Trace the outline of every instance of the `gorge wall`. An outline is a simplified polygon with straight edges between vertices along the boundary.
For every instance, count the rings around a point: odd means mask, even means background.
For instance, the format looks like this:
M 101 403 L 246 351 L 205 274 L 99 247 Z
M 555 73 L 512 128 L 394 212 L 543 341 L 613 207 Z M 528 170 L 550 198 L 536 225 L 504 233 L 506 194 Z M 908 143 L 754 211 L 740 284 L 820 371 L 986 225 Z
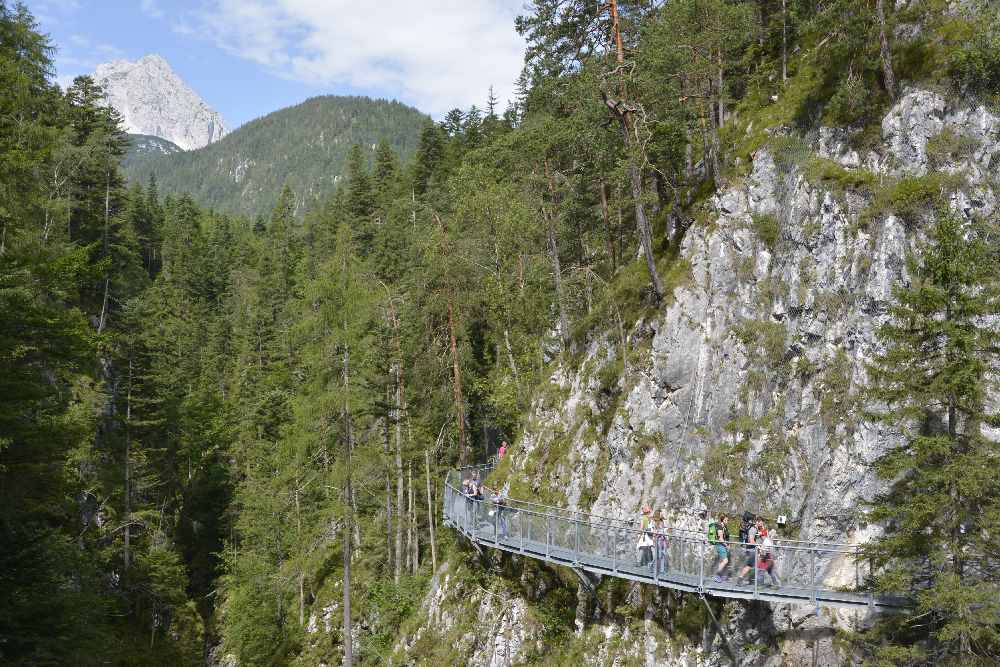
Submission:
M 895 286 L 907 281 L 906 260 L 934 212 L 918 194 L 940 188 L 959 216 L 988 216 L 996 207 L 994 168 L 1000 161 L 1000 119 L 986 109 L 958 107 L 933 91 L 908 90 L 883 119 L 881 142 L 862 151 L 851 146 L 847 132 L 825 128 L 805 139 L 776 131 L 742 178 L 733 180 L 704 206 L 705 223 L 692 226 L 679 252 L 688 269 L 658 317 L 641 321 L 628 333 L 624 352 L 615 331 L 590 343 L 578 368 L 558 370 L 535 403 L 525 432 L 497 473 L 515 497 L 537 496 L 552 503 L 610 516 L 636 516 L 642 502 L 667 510 L 674 525 L 701 526 L 700 510 L 786 514 L 792 520 L 783 537 L 861 543 L 877 528 L 866 524 L 864 506 L 880 486 L 868 464 L 898 441 L 898 435 L 863 419 L 858 401 Z M 470 553 L 467 563 L 446 563 L 439 568 L 417 625 L 401 638 L 396 653 L 406 665 L 437 645 L 473 658 L 469 664 L 506 665 L 531 661 L 545 641 L 546 622 L 537 605 L 554 586 L 575 587 L 575 576 L 513 557 L 488 554 L 480 560 Z M 710 628 L 701 641 L 683 640 L 678 629 L 695 600 L 682 603 L 671 593 L 605 581 L 593 595 L 584 590 L 576 601 L 577 632 L 555 654 L 568 664 L 729 664 L 722 642 Z M 744 665 L 838 665 L 852 662 L 837 635 L 865 623 L 864 614 L 728 601 L 720 611 L 731 645 Z M 853 581 L 853 564 L 832 562 L 826 570 L 827 584 Z M 494 575 L 473 572 L 492 563 Z M 493 575 L 491 588 L 479 579 Z

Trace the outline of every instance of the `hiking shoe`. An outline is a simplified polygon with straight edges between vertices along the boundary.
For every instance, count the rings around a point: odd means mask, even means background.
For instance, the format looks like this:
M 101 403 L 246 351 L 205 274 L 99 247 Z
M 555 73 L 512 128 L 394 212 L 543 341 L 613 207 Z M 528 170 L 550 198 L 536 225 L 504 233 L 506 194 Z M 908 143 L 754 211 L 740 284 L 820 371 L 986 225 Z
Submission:
M 717 583 L 721 583 L 723 581 L 722 580 L 721 576 L 717 575 L 716 574 L 713 578 L 713 581 Z

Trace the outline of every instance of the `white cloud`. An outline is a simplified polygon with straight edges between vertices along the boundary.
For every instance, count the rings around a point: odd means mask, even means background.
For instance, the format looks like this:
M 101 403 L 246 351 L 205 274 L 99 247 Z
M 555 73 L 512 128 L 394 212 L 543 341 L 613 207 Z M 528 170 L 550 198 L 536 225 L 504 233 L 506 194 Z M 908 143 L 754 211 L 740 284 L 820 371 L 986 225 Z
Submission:
M 162 18 L 166 15 L 164 11 L 155 0 L 141 0 L 140 5 L 141 10 L 147 15 L 153 18 L 159 19 Z
M 398 97 L 438 116 L 449 109 L 483 103 L 491 84 L 502 102 L 513 97 L 514 83 L 522 64 L 524 45 L 512 24 L 524 0 L 440 0 L 432 4 L 411 0 L 373 0 L 368 3 L 344 0 L 208 0 L 205 6 L 184 16 L 176 29 L 208 38 L 227 51 L 257 63 L 281 76 L 318 86 L 346 85 L 361 91 Z

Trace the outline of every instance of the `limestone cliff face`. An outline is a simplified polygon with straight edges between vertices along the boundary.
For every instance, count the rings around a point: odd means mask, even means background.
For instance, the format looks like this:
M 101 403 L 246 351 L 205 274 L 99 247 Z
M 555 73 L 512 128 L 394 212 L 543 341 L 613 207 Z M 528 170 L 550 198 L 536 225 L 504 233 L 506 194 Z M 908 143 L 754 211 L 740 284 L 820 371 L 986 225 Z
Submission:
M 915 89 L 906 93 L 882 121 L 882 143 L 865 153 L 852 150 L 842 132 L 825 128 L 803 141 L 780 134 L 755 155 L 747 176 L 715 195 L 705 212 L 708 224 L 695 224 L 684 238 L 681 256 L 689 266 L 688 276 L 658 317 L 638 323 L 628 336 L 627 366 L 611 389 L 599 370 L 623 359 L 616 332 L 592 343 L 579 370 L 556 372 L 557 399 L 538 400 L 527 431 L 512 452 L 512 474 L 534 487 L 561 485 L 566 505 L 608 516 L 633 516 L 643 501 L 668 509 L 674 523 L 696 525 L 700 508 L 734 512 L 746 509 L 790 516 L 788 532 L 803 539 L 861 542 L 876 528 L 866 525 L 863 504 L 879 487 L 867 464 L 898 441 L 898 435 L 862 419 L 856 397 L 866 381 L 866 363 L 879 348 L 875 331 L 885 318 L 894 286 L 906 281 L 906 259 L 934 211 L 915 210 L 905 216 L 878 206 L 878 192 L 902 179 L 937 173 L 950 178 L 951 207 L 963 216 L 990 216 L 997 204 L 991 175 L 1000 161 L 1000 119 L 983 108 L 954 107 L 938 94 Z M 729 602 L 729 634 L 746 665 L 841 664 L 850 660 L 835 649 L 834 629 L 864 622 L 860 615 Z M 639 633 L 599 615 L 586 636 L 595 646 L 590 664 L 723 664 L 727 660 L 719 649 L 705 653 L 677 647 L 648 653 L 649 627 Z M 828 562 L 823 572 L 829 584 L 845 583 L 853 571 L 851 563 Z M 512 644 L 503 662 L 485 655 L 482 664 L 518 664 L 518 647 L 532 645 L 529 635 Z M 646 620 L 658 617 L 657 594 L 647 601 Z M 620 652 L 605 661 L 611 644 Z
M 133 62 L 121 60 L 99 65 L 94 74 L 94 80 L 104 88 L 109 104 L 121 114 L 126 132 L 163 138 L 186 150 L 199 148 L 219 140 L 228 132 L 220 114 L 212 109 L 179 77 L 162 57 L 152 54 Z

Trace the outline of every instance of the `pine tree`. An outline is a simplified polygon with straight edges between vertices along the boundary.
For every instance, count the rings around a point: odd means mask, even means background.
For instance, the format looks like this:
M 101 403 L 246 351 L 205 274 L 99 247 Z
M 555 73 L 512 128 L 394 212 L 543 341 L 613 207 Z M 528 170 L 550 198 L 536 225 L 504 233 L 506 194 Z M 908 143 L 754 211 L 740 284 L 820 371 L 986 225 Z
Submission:
M 896 290 L 896 304 L 878 334 L 887 349 L 870 364 L 870 398 L 877 407 L 872 416 L 901 434 L 903 443 L 875 461 L 875 471 L 890 487 L 875 499 L 869 519 L 885 526 L 885 533 L 864 548 L 864 555 L 872 561 L 878 590 L 912 595 L 915 608 L 910 615 L 883 617 L 868 634 L 876 664 L 988 664 L 1000 658 L 1000 577 L 996 572 L 997 537 L 1000 533 L 1000 477 L 996 476 L 1000 449 L 985 429 L 1000 426 L 1000 413 L 989 406 L 988 396 L 997 389 L 996 367 L 1000 359 L 1000 335 L 994 325 L 1000 315 L 1000 276 L 997 271 L 997 250 L 990 240 L 996 232 L 977 225 L 963 224 L 953 212 L 941 211 L 924 247 L 908 261 L 911 283 Z
M 421 195 L 425 193 L 432 182 L 432 178 L 438 170 L 444 157 L 444 133 L 440 127 L 432 123 L 428 123 L 421 132 L 414 167 L 414 189 L 417 195 Z

